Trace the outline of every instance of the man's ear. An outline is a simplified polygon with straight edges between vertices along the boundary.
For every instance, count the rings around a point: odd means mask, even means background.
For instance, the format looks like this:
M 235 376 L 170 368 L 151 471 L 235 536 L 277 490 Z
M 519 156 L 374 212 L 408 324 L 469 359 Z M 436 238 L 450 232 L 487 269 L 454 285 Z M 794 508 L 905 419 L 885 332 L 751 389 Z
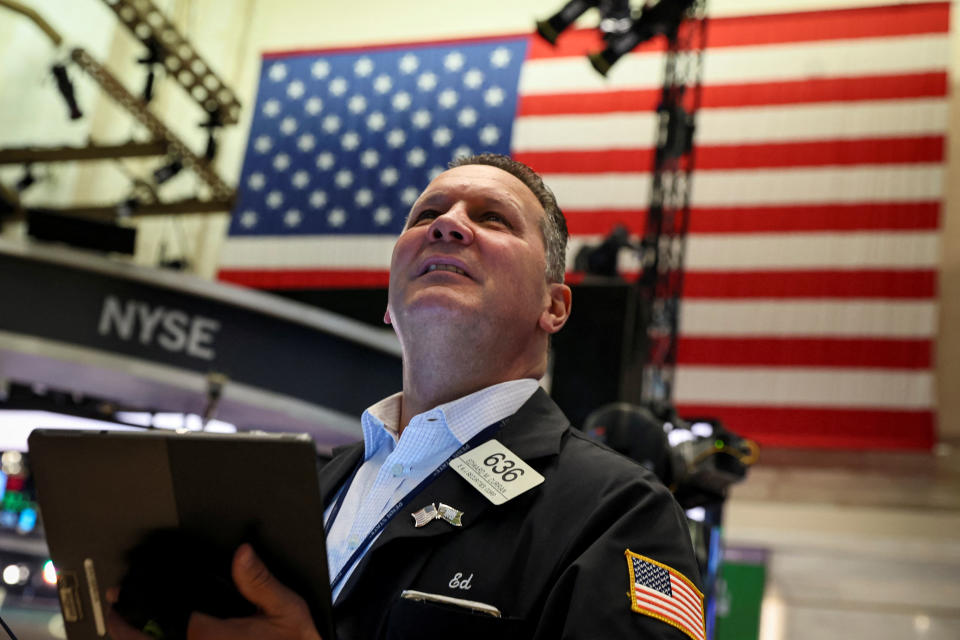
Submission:
M 548 283 L 549 306 L 541 313 L 539 320 L 539 327 L 549 334 L 553 334 L 559 331 L 564 325 L 569 317 L 572 304 L 572 293 L 570 287 L 561 283 Z
M 387 307 L 384 315 L 383 320 L 385 324 L 390 325 L 392 324 L 392 320 L 390 314 L 389 307 Z

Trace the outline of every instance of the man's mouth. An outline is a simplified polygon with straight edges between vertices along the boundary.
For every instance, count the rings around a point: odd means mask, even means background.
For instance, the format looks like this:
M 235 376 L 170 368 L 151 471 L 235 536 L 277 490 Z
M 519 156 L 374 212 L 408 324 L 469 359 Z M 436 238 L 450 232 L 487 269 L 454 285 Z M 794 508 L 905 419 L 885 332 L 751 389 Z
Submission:
M 430 264 L 424 273 L 428 273 L 436 271 L 447 271 L 466 276 L 466 272 L 458 267 L 448 264 Z

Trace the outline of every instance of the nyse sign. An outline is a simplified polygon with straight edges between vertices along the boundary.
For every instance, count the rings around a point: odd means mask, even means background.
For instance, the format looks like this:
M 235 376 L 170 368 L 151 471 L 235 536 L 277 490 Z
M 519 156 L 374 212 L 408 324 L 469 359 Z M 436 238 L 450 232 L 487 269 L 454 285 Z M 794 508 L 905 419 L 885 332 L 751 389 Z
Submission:
M 157 346 L 169 352 L 182 353 L 202 360 L 212 360 L 215 356 L 215 341 L 221 325 L 218 320 L 200 315 L 191 315 L 179 309 L 151 305 L 145 302 L 131 299 L 123 300 L 113 295 L 107 295 L 104 299 L 99 319 L 98 332 L 101 336 L 113 336 L 128 342 L 136 341 L 145 346 Z

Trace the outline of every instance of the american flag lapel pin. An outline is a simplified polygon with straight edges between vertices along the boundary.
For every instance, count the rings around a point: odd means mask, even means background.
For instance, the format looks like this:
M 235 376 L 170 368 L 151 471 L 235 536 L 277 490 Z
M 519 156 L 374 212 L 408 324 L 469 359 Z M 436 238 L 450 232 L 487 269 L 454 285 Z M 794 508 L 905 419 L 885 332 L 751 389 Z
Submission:
M 457 527 L 461 527 L 462 525 L 461 519 L 463 515 L 463 512 L 446 504 L 440 503 L 438 516 L 446 521 L 450 524 Z
M 425 526 L 437 518 L 438 514 L 436 506 L 432 503 L 431 503 L 411 514 L 414 520 L 414 527 L 419 528 Z

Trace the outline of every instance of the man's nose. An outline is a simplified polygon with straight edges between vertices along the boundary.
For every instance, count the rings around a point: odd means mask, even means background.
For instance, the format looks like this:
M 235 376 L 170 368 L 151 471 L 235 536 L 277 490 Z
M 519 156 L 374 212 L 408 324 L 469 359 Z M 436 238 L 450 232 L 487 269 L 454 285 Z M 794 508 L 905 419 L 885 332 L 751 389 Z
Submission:
M 469 216 L 461 207 L 454 207 L 435 218 L 429 229 L 429 237 L 435 241 L 457 242 L 467 244 L 471 243 L 474 237 L 472 225 Z

